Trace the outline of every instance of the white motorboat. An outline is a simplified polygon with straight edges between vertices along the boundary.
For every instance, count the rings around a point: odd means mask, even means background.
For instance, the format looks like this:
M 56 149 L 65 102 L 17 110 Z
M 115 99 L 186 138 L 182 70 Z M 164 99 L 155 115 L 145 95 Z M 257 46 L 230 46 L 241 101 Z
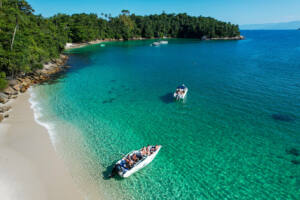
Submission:
M 176 100 L 184 99 L 188 91 L 188 89 L 183 83 L 182 85 L 177 87 L 175 92 L 174 93 L 174 98 L 176 98 Z
M 153 41 L 152 46 L 158 46 L 162 43 L 158 42 L 154 42 Z
M 121 177 L 126 178 L 130 176 L 141 169 L 148 165 L 148 164 L 152 162 L 152 161 L 156 156 L 160 150 L 162 146 L 161 145 L 157 145 L 155 146 L 151 146 L 147 147 L 147 148 L 150 153 L 142 156 L 141 151 L 143 150 L 136 150 L 129 153 L 116 163 L 112 172 L 111 178 L 113 175 L 114 177 L 114 173 L 119 175 Z M 130 167 L 129 166 L 126 160 L 129 158 L 131 158 L 134 154 L 138 155 L 139 154 L 140 155 L 140 159 Z
M 160 44 L 168 44 L 168 41 L 160 41 Z

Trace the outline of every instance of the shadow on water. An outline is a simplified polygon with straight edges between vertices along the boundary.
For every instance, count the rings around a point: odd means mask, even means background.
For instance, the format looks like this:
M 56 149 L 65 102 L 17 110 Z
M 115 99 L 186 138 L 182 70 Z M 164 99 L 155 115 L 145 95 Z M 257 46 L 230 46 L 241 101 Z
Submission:
M 291 114 L 275 113 L 276 114 L 272 114 L 272 118 L 277 121 L 292 122 L 293 122 L 297 119 L 296 118 L 295 116 Z
M 102 172 L 103 178 L 104 180 L 108 180 L 112 178 L 116 179 L 114 180 L 119 180 L 119 181 L 123 179 L 118 175 L 113 176 L 115 177 L 110 177 L 110 176 L 115 165 L 115 163 L 119 160 L 117 160 L 114 162 L 106 168 L 106 170 Z
M 105 100 L 101 103 L 105 104 L 108 103 L 112 103 L 115 99 L 116 98 L 111 98 L 107 100 Z
M 298 149 L 294 148 L 288 148 L 290 149 L 286 149 L 286 153 L 294 156 L 299 156 L 300 155 L 300 151 Z
M 176 102 L 175 101 L 173 95 L 173 93 L 168 93 L 162 96 L 160 96 L 160 100 L 165 103 L 167 104 L 172 103 Z

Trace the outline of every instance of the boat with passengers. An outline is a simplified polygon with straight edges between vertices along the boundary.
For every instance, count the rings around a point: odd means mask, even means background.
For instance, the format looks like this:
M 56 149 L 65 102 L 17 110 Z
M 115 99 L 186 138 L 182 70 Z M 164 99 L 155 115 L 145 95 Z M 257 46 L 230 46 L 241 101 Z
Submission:
M 160 150 L 162 146 L 160 145 L 151 146 L 153 145 L 145 147 L 139 150 L 135 150 L 129 153 L 116 163 L 114 167 L 110 176 L 111 177 L 115 176 L 117 174 L 121 177 L 126 178 L 148 165 L 156 156 Z
M 188 89 L 183 83 L 182 85 L 177 87 L 175 92 L 174 93 L 174 98 L 176 98 L 176 100 L 184 99 L 188 91 Z

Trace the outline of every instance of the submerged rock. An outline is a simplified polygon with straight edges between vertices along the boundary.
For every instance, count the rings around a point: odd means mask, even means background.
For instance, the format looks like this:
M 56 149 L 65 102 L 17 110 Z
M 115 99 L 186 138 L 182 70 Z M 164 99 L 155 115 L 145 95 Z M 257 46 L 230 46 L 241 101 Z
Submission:
M 107 100 L 105 100 L 101 103 L 105 104 L 108 103 L 112 103 L 115 99 L 116 98 L 111 98 Z
M 300 155 L 300 151 L 298 149 L 294 148 L 289 148 L 291 149 L 286 149 L 286 153 L 289 154 L 296 156 L 299 156 Z
M 300 160 L 291 160 L 292 163 L 296 165 L 300 164 Z
M 288 122 L 292 122 L 296 120 L 296 117 L 293 115 L 289 114 L 275 113 L 277 114 L 272 114 L 272 117 L 274 120 Z

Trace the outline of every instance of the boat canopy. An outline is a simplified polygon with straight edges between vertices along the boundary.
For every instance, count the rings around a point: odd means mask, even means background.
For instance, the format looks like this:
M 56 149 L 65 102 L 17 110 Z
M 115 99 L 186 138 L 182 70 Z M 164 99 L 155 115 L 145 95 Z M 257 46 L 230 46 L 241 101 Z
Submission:
M 187 88 L 183 85 L 179 86 L 178 85 L 177 89 L 183 89 Z

